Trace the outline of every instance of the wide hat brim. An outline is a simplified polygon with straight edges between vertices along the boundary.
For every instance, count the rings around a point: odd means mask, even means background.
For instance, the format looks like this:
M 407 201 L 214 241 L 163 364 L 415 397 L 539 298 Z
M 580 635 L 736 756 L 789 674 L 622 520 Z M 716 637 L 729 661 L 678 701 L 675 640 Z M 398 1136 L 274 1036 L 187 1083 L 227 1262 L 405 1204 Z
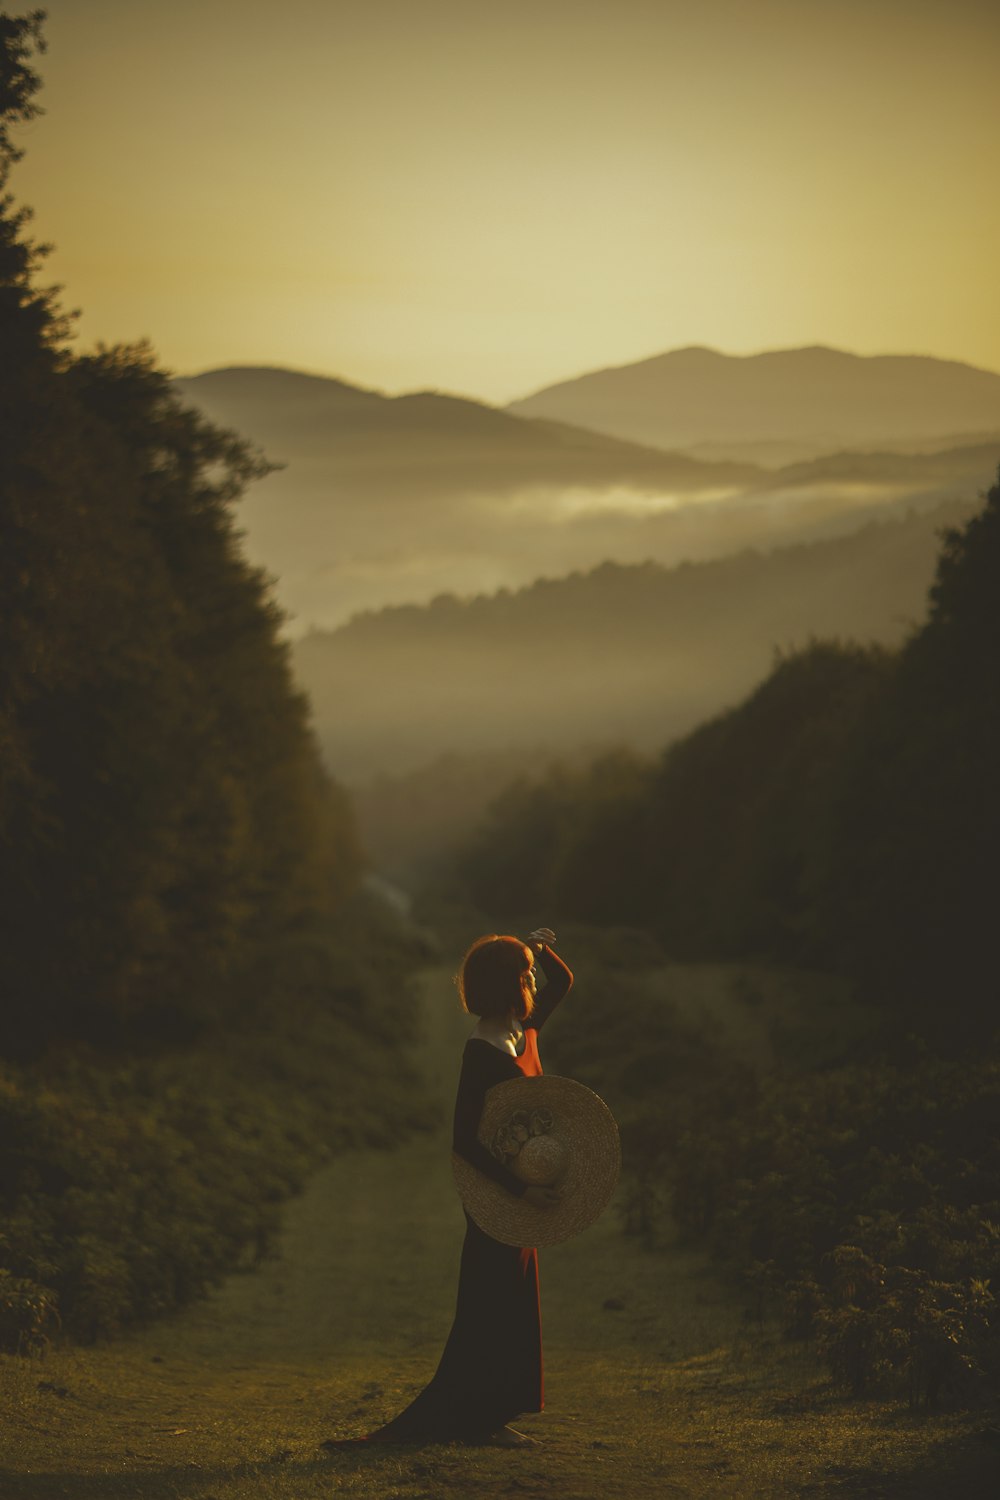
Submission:
M 477 1134 L 481 1143 L 489 1150 L 512 1118 L 523 1112 L 537 1119 L 539 1110 L 546 1116 L 547 1132 L 558 1145 L 563 1163 L 558 1182 L 561 1193 L 560 1202 L 545 1209 L 534 1208 L 454 1152 L 453 1170 L 458 1190 L 468 1213 L 479 1227 L 499 1242 L 522 1247 L 550 1246 L 569 1238 L 595 1222 L 610 1200 L 620 1172 L 621 1153 L 618 1129 L 610 1109 L 598 1095 L 578 1082 L 553 1074 L 507 1080 L 488 1089 Z M 517 1161 L 507 1158 L 504 1163 L 517 1175 Z

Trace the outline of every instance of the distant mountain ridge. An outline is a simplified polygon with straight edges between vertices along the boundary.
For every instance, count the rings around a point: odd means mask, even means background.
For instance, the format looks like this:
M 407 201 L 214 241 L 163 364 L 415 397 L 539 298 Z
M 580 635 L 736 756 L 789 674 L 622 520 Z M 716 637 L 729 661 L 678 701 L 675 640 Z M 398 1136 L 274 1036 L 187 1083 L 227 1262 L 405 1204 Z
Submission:
M 491 490 L 530 483 L 603 485 L 632 482 L 697 489 L 752 482 L 760 471 L 751 463 L 711 462 L 651 449 L 559 421 L 521 417 L 469 398 L 422 390 L 393 397 L 334 378 L 271 367 L 227 367 L 176 380 L 174 388 L 217 421 L 236 428 L 280 460 L 293 457 L 291 446 L 305 459 L 323 455 L 332 477 L 364 483 L 370 495 L 398 493 L 402 468 L 410 486 L 440 493 L 442 489 Z
M 461 595 L 522 586 L 541 575 L 558 576 L 605 561 L 678 563 L 842 533 L 896 508 L 974 496 L 993 479 L 1000 456 L 1000 439 L 955 444 L 925 439 L 902 454 L 878 445 L 817 459 L 808 444 L 791 445 L 796 462 L 776 468 L 755 462 L 652 448 L 560 421 L 527 418 L 468 399 L 426 391 L 392 397 L 338 379 L 271 367 L 229 367 L 175 382 L 176 391 L 212 419 L 256 441 L 282 468 L 251 488 L 239 507 L 250 559 L 276 577 L 278 601 L 304 625 L 336 626 L 358 610 L 429 600 L 446 591 Z M 974 413 L 964 412 L 958 431 L 971 432 Z
M 799 444 L 817 454 L 875 442 L 891 446 L 963 434 L 1000 432 L 1000 374 L 960 362 L 919 355 L 858 355 L 820 345 L 737 357 L 694 345 L 621 366 L 598 370 L 555 384 L 509 404 L 507 410 L 518 415 L 570 422 L 631 441 L 655 446 L 684 449 L 709 444 Z

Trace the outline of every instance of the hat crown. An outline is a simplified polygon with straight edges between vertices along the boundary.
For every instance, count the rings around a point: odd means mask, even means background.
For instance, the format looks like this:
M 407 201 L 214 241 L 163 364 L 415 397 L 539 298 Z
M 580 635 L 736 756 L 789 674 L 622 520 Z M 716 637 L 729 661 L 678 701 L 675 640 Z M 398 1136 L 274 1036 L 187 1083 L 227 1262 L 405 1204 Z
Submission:
M 566 1145 L 557 1137 L 551 1134 L 532 1137 L 527 1141 L 511 1164 L 514 1172 L 521 1180 L 533 1185 L 546 1186 L 554 1184 L 565 1170 L 568 1157 Z
M 491 1237 L 511 1246 L 553 1245 L 580 1231 L 597 1218 L 611 1197 L 620 1167 L 620 1144 L 614 1118 L 604 1101 L 582 1084 L 553 1074 L 511 1078 L 488 1089 L 477 1132 L 480 1143 L 508 1170 L 528 1185 L 559 1185 L 559 1200 L 543 1208 L 510 1191 L 458 1153 L 453 1153 L 453 1169 L 468 1215 Z

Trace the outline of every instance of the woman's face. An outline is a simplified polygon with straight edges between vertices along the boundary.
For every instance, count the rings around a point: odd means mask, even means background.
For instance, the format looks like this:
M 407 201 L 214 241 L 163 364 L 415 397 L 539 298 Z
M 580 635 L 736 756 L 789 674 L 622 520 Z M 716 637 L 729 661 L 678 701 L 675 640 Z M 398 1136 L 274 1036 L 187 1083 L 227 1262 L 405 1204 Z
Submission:
M 511 1014 L 518 1020 L 525 1020 L 530 1013 L 531 1008 L 526 1002 L 525 996 L 530 996 L 533 1002 L 537 992 L 535 967 L 533 963 L 522 977 L 522 1002 Z

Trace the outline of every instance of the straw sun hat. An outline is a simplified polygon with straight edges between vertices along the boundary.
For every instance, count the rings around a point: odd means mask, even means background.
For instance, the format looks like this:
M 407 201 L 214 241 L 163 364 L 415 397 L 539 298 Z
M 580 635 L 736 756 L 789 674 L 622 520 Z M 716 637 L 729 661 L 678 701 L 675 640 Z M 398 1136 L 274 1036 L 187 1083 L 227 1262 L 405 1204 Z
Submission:
M 619 1174 L 621 1156 L 618 1129 L 610 1109 L 594 1092 L 575 1081 L 550 1074 L 508 1080 L 488 1089 L 478 1131 L 479 1140 L 502 1163 L 528 1184 L 558 1186 L 562 1195 L 559 1204 L 539 1210 L 514 1195 L 453 1152 L 453 1170 L 459 1193 L 470 1216 L 488 1235 L 505 1244 L 531 1247 L 553 1245 L 574 1235 L 595 1221 L 609 1202 Z

